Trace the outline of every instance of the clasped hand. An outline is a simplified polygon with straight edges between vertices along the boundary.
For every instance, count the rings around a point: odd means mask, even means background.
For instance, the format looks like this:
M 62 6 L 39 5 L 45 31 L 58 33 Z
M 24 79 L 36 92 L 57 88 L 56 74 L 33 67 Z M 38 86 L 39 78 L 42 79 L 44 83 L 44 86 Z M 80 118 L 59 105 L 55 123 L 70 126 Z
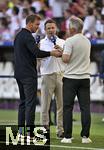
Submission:
M 61 49 L 53 49 L 51 52 L 51 56 L 60 57 L 62 56 L 62 51 L 59 50 Z
M 53 50 L 51 52 L 51 56 L 60 57 L 62 56 L 62 52 L 63 50 L 59 45 L 55 45 Z
M 55 45 L 54 48 L 59 50 L 62 51 L 64 50 L 58 45 Z

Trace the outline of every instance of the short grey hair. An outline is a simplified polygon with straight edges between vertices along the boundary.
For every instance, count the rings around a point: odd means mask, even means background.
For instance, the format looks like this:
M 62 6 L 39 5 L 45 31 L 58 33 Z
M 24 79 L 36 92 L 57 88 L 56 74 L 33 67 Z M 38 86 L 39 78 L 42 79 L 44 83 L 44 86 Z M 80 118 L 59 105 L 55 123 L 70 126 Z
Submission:
M 72 16 L 70 19 L 69 28 L 73 28 L 77 31 L 75 32 L 82 32 L 83 27 L 83 23 L 82 19 L 79 18 L 75 16 Z

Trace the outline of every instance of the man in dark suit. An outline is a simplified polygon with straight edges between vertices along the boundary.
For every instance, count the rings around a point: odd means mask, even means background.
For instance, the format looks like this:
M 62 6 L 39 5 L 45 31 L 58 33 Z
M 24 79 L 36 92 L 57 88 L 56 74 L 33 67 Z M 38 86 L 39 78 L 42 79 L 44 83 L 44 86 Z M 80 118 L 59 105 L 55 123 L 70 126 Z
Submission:
M 31 15 L 26 18 L 26 28 L 23 28 L 16 36 L 14 42 L 14 51 L 15 73 L 15 77 L 19 88 L 20 98 L 19 108 L 18 115 L 18 124 L 20 127 L 24 127 L 26 120 L 26 126 L 29 127 L 33 125 L 34 125 L 35 115 L 36 102 L 37 92 L 37 78 L 36 59 L 37 57 L 41 58 L 51 56 L 59 57 L 61 56 L 61 52 L 58 50 L 54 50 L 50 52 L 46 51 L 40 51 L 32 35 L 33 32 L 34 34 L 37 30 L 39 26 L 41 17 L 37 15 Z M 20 137 L 22 133 L 22 131 L 21 130 L 20 133 Z

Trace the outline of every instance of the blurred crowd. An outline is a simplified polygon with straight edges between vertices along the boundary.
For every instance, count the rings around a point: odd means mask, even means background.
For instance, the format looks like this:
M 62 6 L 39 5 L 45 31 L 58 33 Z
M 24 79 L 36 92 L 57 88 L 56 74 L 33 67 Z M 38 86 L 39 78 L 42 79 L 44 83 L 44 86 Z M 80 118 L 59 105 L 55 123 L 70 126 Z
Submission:
M 25 20 L 28 15 L 36 13 L 40 15 L 42 19 L 40 25 L 40 27 L 38 33 L 43 36 L 44 36 L 45 33 L 44 28 L 44 23 L 47 19 L 52 18 L 57 22 L 58 27 L 57 32 L 58 32 L 58 36 L 64 39 L 68 36 L 68 33 L 70 18 L 73 14 L 79 17 L 84 20 L 84 24 L 83 33 L 89 38 L 104 38 L 104 0 L 3 0 L 5 1 L 0 1 L 0 41 L 11 41 L 13 40 L 15 35 L 21 28 L 25 27 Z

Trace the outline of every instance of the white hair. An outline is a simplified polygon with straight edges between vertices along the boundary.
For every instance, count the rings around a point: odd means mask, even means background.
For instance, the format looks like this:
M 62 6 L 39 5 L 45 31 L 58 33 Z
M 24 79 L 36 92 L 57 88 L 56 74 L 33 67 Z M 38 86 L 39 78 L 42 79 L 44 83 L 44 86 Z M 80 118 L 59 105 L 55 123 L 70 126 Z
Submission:
M 75 32 L 82 32 L 83 26 L 83 21 L 79 18 L 75 16 L 72 16 L 70 19 L 69 28 L 73 28 L 77 31 Z

